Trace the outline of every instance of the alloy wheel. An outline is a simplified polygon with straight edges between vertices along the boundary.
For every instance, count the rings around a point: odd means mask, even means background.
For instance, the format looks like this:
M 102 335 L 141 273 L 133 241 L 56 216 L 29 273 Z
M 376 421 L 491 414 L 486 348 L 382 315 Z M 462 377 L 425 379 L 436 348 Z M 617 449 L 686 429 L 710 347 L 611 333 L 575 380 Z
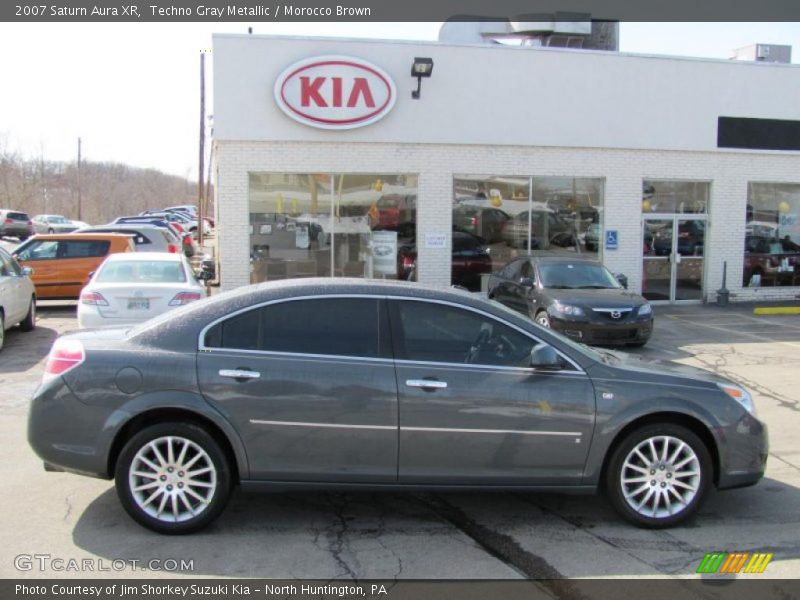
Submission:
M 647 438 L 636 445 L 627 455 L 622 465 L 619 480 L 623 497 L 630 508 L 640 515 L 654 519 L 671 517 L 684 511 L 692 502 L 701 486 L 702 469 L 699 457 L 690 445 L 675 436 L 660 435 Z
M 176 523 L 196 518 L 206 510 L 212 501 L 218 484 L 217 470 L 209 454 L 195 442 L 181 436 L 163 436 L 148 442 L 134 456 L 128 473 L 129 487 L 135 503 L 140 510 L 158 521 Z

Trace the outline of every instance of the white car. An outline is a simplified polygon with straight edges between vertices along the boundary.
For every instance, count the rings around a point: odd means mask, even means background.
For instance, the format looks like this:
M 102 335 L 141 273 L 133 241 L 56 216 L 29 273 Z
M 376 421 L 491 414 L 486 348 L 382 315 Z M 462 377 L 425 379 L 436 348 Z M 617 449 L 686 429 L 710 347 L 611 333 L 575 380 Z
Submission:
M 4 249 L 0 247 L 0 351 L 4 345 L 5 335 L 5 330 L 19 323 L 21 331 L 31 331 L 35 328 L 36 306 L 35 288 L 30 278 L 32 271 L 29 267 L 21 267 L 13 257 Z
M 81 328 L 117 327 L 139 323 L 178 307 L 205 297 L 205 289 L 197 280 L 187 260 L 183 255 L 157 252 L 113 253 L 104 261 L 81 292 L 78 308 L 78 323 Z

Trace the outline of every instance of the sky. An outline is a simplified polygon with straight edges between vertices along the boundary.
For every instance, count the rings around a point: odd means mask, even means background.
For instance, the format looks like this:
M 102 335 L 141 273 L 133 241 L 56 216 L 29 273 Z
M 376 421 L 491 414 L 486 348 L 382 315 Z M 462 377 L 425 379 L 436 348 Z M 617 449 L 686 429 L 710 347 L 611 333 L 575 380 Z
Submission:
M 82 140 L 82 160 L 125 163 L 133 166 L 156 169 L 190 179 L 197 177 L 199 125 L 200 51 L 211 48 L 212 33 L 246 33 L 249 25 L 259 34 L 423 40 L 436 41 L 441 23 L 95 23 L 91 24 L 35 23 L 0 23 L 0 148 L 20 153 L 27 158 L 76 161 L 78 138 Z M 761 43 L 793 45 L 793 63 L 800 62 L 800 23 L 621 23 L 620 28 L 620 52 L 728 59 L 735 48 Z M 207 113 L 213 114 L 211 63 L 206 70 Z

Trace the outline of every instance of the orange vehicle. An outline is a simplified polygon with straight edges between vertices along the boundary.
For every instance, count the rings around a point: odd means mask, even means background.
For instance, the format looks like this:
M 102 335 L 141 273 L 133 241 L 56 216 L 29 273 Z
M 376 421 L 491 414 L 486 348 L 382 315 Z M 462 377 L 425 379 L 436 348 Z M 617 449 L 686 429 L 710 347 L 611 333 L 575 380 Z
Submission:
M 93 273 L 109 254 L 135 251 L 133 237 L 128 235 L 101 233 L 73 234 L 50 234 L 33 236 L 13 250 L 13 254 L 21 265 L 34 269 L 31 278 L 35 286 L 37 299 L 62 300 L 78 299 L 81 290 L 87 283 Z

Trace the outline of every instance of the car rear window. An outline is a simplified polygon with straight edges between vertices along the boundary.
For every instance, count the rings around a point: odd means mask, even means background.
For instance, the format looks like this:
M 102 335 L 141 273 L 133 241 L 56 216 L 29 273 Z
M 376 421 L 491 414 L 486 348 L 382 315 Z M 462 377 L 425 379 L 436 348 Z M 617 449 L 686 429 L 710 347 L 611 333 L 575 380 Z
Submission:
M 7 218 L 18 221 L 26 221 L 30 220 L 29 216 L 25 213 L 17 212 L 8 212 L 6 216 Z
M 129 261 L 116 261 L 106 262 L 97 275 L 95 281 L 101 283 L 185 283 L 187 279 L 183 265 L 177 262 L 133 260 Z

